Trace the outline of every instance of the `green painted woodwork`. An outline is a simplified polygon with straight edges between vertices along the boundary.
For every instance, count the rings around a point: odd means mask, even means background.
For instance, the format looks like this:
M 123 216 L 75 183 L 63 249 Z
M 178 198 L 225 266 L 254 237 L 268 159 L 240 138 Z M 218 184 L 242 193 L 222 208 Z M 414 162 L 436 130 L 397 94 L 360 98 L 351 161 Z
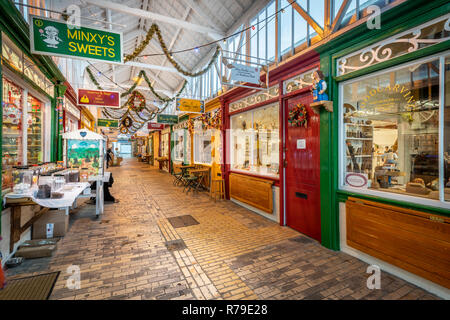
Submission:
M 1 157 L 3 153 L 2 149 L 3 141 L 3 135 L 2 137 L 3 129 L 3 108 L 0 108 L 0 155 Z M 1 237 L 1 233 L 2 229 L 1 222 L 1 214 L 3 207 L 3 201 L 0 201 L 0 239 Z M 3 84 L 1 80 L 0 101 L 1 102 L 3 102 Z M 3 75 L 2 64 L 0 64 L 0 81 L 3 77 Z M 2 174 L 2 168 L 3 158 L 2 156 L 2 161 L 0 161 L 0 174 Z M 2 46 L 2 35 L 0 32 L 0 49 Z M 0 190 L 3 190 L 2 189 L 2 179 L 0 179 Z M 1 264 L 0 267 L 1 269 Z M 1 195 L 1 191 L 0 192 Z
M 339 99 L 338 92 L 339 82 L 361 76 L 407 62 L 442 52 L 450 48 L 450 41 L 443 42 L 369 67 L 343 76 L 337 77 L 336 59 L 364 48 L 382 40 L 439 17 L 450 11 L 450 2 L 443 0 L 428 1 L 409 0 L 381 14 L 381 30 L 370 30 L 363 24 L 350 30 L 316 49 L 320 56 L 321 68 L 327 80 L 329 97 L 333 102 L 334 112 L 320 111 L 320 153 L 320 176 L 322 245 L 333 250 L 339 250 L 339 203 L 344 202 L 350 196 L 397 206 L 446 216 L 450 216 L 449 210 L 377 197 L 353 193 L 339 190 L 338 181 L 339 170 L 338 163 L 338 139 L 339 121 L 338 117 Z

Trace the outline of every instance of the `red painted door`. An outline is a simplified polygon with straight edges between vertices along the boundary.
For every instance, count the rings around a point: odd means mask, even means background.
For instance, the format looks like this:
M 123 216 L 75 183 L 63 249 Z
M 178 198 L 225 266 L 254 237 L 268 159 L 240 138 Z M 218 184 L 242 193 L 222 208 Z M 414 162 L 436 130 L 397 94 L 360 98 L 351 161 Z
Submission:
M 319 241 L 321 240 L 320 197 L 320 118 L 309 106 L 312 101 L 312 96 L 309 92 L 299 96 L 288 99 L 285 103 L 285 130 L 286 144 L 285 148 L 286 156 L 285 180 L 286 210 L 286 224 L 292 228 L 302 233 Z M 295 127 L 289 125 L 287 117 L 292 109 L 300 103 L 304 104 L 308 112 L 307 120 L 307 126 Z

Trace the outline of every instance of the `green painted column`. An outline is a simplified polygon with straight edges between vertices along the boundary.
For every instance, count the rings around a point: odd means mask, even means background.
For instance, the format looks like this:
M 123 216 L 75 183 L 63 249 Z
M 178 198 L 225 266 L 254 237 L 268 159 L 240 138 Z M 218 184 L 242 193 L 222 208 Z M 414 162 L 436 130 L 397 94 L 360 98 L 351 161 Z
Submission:
M 327 84 L 329 99 L 334 101 L 333 112 L 328 112 L 322 107 L 320 113 L 320 186 L 321 208 L 321 241 L 323 246 L 333 250 L 339 250 L 339 217 L 337 205 L 335 199 L 335 189 L 337 173 L 335 167 L 337 152 L 335 151 L 336 147 L 334 140 L 336 125 L 335 127 L 334 119 L 337 114 L 337 91 L 332 79 L 331 58 L 329 55 L 321 55 L 320 68 L 325 76 Z

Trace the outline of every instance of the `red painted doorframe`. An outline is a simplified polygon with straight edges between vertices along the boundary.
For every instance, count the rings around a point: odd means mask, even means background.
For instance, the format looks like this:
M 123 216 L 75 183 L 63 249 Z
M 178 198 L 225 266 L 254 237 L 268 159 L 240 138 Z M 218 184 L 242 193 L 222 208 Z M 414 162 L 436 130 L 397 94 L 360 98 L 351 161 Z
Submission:
M 304 88 L 287 94 L 283 94 L 283 85 L 285 81 L 295 76 L 303 73 L 314 68 L 319 68 L 320 56 L 314 51 L 310 51 L 302 55 L 291 60 L 284 62 L 276 68 L 270 71 L 270 82 L 269 87 L 278 84 L 280 93 L 278 97 L 280 114 L 279 118 L 280 126 L 280 137 L 283 137 L 285 129 L 284 122 L 285 117 L 284 112 L 284 101 L 288 98 L 307 92 L 309 92 L 309 88 Z M 229 143 L 227 135 L 227 131 L 230 127 L 230 115 L 228 111 L 229 104 L 246 97 L 254 93 L 252 89 L 236 87 L 219 97 L 222 110 L 222 158 L 224 163 L 221 166 L 225 182 L 225 196 L 229 201 L 229 182 L 230 166 L 228 157 L 229 155 Z M 280 190 L 279 202 L 280 212 L 280 225 L 285 225 L 284 190 L 284 182 L 283 171 L 280 170 L 279 184 Z M 280 169 L 283 169 L 284 143 L 283 138 L 281 138 L 279 153 Z M 260 80 L 265 82 L 265 75 L 262 75 Z

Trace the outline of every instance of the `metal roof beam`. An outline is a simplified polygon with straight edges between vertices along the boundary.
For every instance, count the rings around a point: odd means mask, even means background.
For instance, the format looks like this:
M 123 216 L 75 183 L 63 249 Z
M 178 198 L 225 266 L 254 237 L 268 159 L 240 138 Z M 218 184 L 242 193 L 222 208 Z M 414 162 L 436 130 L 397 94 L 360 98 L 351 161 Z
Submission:
M 158 21 L 170 24 L 200 33 L 205 34 L 214 40 L 222 39 L 225 35 L 220 31 L 212 28 L 190 23 L 182 20 L 147 11 L 141 9 L 133 8 L 117 3 L 107 1 L 103 0 L 85 0 L 85 2 L 96 5 L 100 7 L 106 8 L 128 14 L 136 16 L 147 19 L 151 19 L 155 21 Z

